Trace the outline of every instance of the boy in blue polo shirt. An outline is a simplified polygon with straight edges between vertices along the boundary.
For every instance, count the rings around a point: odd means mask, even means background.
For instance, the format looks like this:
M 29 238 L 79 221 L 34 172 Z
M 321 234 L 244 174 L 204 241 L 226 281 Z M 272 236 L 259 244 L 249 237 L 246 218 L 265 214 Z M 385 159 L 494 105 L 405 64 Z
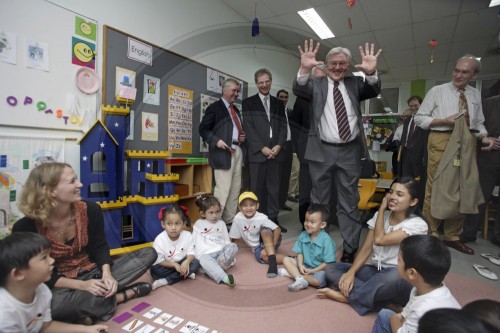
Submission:
M 327 282 L 324 270 L 327 264 L 335 262 L 335 256 L 336 246 L 333 240 L 324 229 L 327 224 L 325 217 L 328 216 L 328 210 L 325 206 L 318 204 L 311 204 L 306 213 L 304 226 L 305 230 L 299 236 L 294 244 L 293 251 L 297 254 L 297 258 L 285 257 L 283 261 L 286 271 L 282 269 L 278 270 L 279 274 L 283 276 L 287 276 L 295 279 L 295 283 L 288 285 L 288 291 L 298 291 L 306 288 L 310 285 L 319 288 L 325 287 Z

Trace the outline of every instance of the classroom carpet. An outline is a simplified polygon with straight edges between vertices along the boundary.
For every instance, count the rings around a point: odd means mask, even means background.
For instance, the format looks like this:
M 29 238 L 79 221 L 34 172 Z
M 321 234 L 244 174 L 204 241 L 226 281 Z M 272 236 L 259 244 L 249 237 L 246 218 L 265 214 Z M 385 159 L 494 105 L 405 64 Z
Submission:
M 251 332 L 371 332 L 377 314 L 360 316 L 348 305 L 316 297 L 316 289 L 311 287 L 298 292 L 289 292 L 286 286 L 293 281 L 287 277 L 266 278 L 267 265 L 258 264 L 249 248 L 240 247 L 235 265 L 227 271 L 236 277 L 236 286 L 231 288 L 224 284 L 217 284 L 208 277 L 198 274 L 195 280 L 187 279 L 171 286 L 165 286 L 153 291 L 150 295 L 118 305 L 114 317 L 106 323 L 109 327 L 109 332 L 160 333 L 174 332 L 222 332 L 226 333 L 233 332 L 243 333 Z M 454 273 L 449 273 L 444 281 L 462 305 L 477 299 L 500 299 L 500 287 L 491 286 Z M 282 244 L 280 252 L 292 255 L 293 240 L 285 240 Z

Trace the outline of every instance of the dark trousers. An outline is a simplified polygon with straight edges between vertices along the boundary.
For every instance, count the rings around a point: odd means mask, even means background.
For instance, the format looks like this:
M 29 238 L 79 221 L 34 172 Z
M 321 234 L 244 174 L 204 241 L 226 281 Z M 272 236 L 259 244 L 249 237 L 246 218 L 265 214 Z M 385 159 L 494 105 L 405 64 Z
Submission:
M 169 285 L 176 283 L 184 279 L 180 274 L 175 268 L 171 268 L 165 267 L 159 264 L 151 266 L 151 274 L 154 280 L 165 278 Z M 189 266 L 189 273 L 196 273 L 199 269 L 200 265 L 198 260 L 194 259 Z M 178 264 L 182 264 L 186 259 L 186 258 L 178 262 Z
M 494 187 L 500 183 L 500 161 L 494 162 L 484 159 L 482 153 L 480 153 L 477 161 L 478 163 L 479 179 L 485 203 L 478 206 L 479 214 L 473 215 L 468 215 L 464 224 L 464 227 L 462 235 L 470 239 L 476 239 L 477 233 L 481 226 L 484 219 L 485 211 L 491 198 Z M 493 237 L 500 241 L 500 223 L 495 222 Z M 496 221 L 500 221 L 498 217 L 500 214 L 497 210 L 496 216 L 497 216 Z
M 425 194 L 425 190 L 427 175 L 427 167 L 425 162 L 423 156 L 418 156 L 414 150 L 403 147 L 401 154 L 401 170 L 399 170 L 399 175 L 402 177 L 408 176 L 412 177 L 418 181 L 418 191 L 417 196 L 419 200 L 419 204 L 420 208 L 423 208 L 423 203 Z
M 52 288 L 52 294 L 53 294 L 51 306 L 53 320 L 69 322 L 75 322 L 87 317 L 105 321 L 109 320 L 113 316 L 116 305 L 116 300 L 115 296 L 106 298 L 95 295 L 87 291 L 64 288 Z M 156 260 L 157 254 L 153 247 L 138 250 L 121 256 L 116 259 L 111 267 L 111 273 L 118 283 L 118 292 L 144 274 Z M 100 278 L 101 272 L 96 266 L 88 272 L 78 275 L 77 279 L 85 281 L 92 279 Z
M 280 163 L 275 159 L 269 159 L 264 162 L 258 163 L 250 162 L 250 189 L 255 193 L 259 200 L 259 211 L 266 215 L 271 219 L 276 219 L 279 212 L 279 196 L 280 172 Z
M 293 157 L 293 150 L 292 141 L 286 141 L 284 148 L 280 152 L 280 154 L 284 154 L 284 159 L 281 163 L 280 174 L 279 203 L 279 207 L 282 208 L 285 206 L 288 197 L 288 193 Z

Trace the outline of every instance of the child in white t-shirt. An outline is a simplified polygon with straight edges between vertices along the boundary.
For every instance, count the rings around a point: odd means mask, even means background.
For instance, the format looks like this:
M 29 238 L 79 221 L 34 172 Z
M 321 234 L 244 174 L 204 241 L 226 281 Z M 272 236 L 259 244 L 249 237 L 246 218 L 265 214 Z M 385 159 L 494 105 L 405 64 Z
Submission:
M 259 202 L 257 196 L 252 192 L 244 192 L 239 197 L 238 202 L 240 211 L 235 216 L 228 236 L 233 240 L 242 238 L 247 245 L 251 247 L 255 257 L 258 262 L 263 264 L 267 263 L 269 266 L 266 277 L 273 278 L 277 276 L 277 264 L 282 264 L 284 256 L 276 253 L 281 243 L 282 236 L 280 228 L 265 215 L 257 211 L 259 207 Z
M 211 193 L 198 196 L 195 203 L 199 208 L 202 219 L 197 220 L 193 227 L 193 241 L 195 248 L 195 255 L 205 273 L 218 283 L 222 282 L 232 287 L 236 285 L 234 276 L 225 272 L 230 267 L 235 264 L 235 256 L 238 250 L 237 245 L 231 242 L 228 233 L 226 225 L 224 221 L 220 219 L 221 207 L 220 203 Z
M 186 208 L 177 204 L 171 204 L 160 210 L 159 216 L 162 227 L 166 230 L 156 237 L 153 246 L 158 254 L 158 258 L 151 268 L 151 274 L 154 280 L 151 288 L 154 290 L 162 286 L 174 284 L 188 277 L 194 280 L 195 274 L 199 268 L 199 263 L 195 256 L 193 242 L 191 232 L 184 230 L 186 225 L 190 223 Z
M 417 333 L 419 319 L 428 311 L 439 308 L 449 308 L 460 309 L 460 305 L 443 282 L 446 275 L 451 265 L 451 257 L 448 249 L 438 238 L 427 235 L 414 235 L 406 238 L 401 242 L 397 270 L 403 279 L 413 285 L 408 302 L 401 313 L 395 313 L 391 310 L 382 309 L 379 313 L 372 333 L 388 332 L 407 333 Z
M 55 332 L 93 333 L 107 332 L 107 325 L 101 325 L 88 326 L 71 324 L 52 320 L 51 307 L 52 294 L 50 290 L 44 283 L 50 279 L 54 264 L 54 260 L 50 255 L 50 243 L 46 238 L 39 234 L 28 232 L 17 232 L 0 241 L 0 333 L 35 333 L 42 332 L 46 333 Z

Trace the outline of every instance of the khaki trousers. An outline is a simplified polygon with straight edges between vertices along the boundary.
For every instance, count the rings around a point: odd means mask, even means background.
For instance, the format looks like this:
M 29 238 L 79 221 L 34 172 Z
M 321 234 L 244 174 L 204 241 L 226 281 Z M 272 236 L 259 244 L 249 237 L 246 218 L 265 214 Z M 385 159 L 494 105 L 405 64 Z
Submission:
M 423 210 L 423 214 L 429 225 L 429 233 L 433 236 L 438 237 L 438 228 L 442 222 L 444 225 L 444 240 L 451 241 L 458 240 L 463 228 L 464 222 L 464 218 L 442 220 L 434 218 L 430 209 L 431 205 L 432 185 L 434 181 L 434 177 L 451 135 L 451 133 L 444 132 L 431 131 L 428 140 L 428 155 L 427 178 Z
M 226 224 L 232 223 L 233 219 L 237 212 L 237 201 L 241 189 L 242 167 L 243 157 L 241 147 L 232 145 L 235 150 L 231 157 L 231 166 L 229 170 L 215 169 L 214 172 L 215 184 L 214 195 L 219 201 L 221 205 L 222 219 Z

